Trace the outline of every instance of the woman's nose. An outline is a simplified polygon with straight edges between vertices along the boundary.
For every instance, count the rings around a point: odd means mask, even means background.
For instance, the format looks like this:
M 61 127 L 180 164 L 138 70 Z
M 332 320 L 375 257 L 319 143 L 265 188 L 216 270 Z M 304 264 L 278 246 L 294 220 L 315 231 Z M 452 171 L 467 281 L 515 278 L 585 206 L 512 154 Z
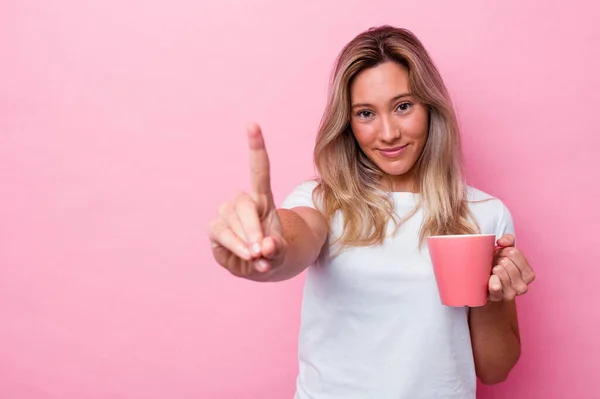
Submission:
M 383 141 L 390 142 L 396 141 L 401 136 L 399 127 L 388 118 L 383 120 L 381 134 L 381 138 Z

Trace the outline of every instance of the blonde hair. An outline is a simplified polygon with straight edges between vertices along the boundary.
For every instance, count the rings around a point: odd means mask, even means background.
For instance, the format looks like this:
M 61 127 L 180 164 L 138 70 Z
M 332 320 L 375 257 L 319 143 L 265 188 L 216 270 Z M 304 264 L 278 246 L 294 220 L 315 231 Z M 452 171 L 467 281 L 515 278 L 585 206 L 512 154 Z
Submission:
M 395 215 L 391 196 L 381 190 L 381 182 L 386 176 L 360 149 L 350 128 L 350 86 L 353 78 L 362 71 L 389 61 L 395 62 L 405 67 L 408 72 L 411 91 L 414 97 L 429 110 L 429 129 L 427 141 L 421 155 L 414 166 L 419 193 L 417 206 L 407 218 L 415 214 L 423 206 L 424 216 L 418 241 L 422 244 L 427 236 L 433 235 L 477 233 L 478 229 L 468 208 L 459 129 L 457 119 L 448 92 L 438 71 L 428 53 L 418 38 L 409 30 L 386 26 L 372 28 L 360 34 L 345 46 L 339 55 L 331 78 L 328 102 L 321 121 L 314 151 L 314 162 L 320 178 L 314 194 L 321 205 L 323 213 L 329 223 L 339 211 L 343 221 L 343 229 L 336 242 L 340 249 L 345 247 L 381 244 L 385 238 L 388 220 L 394 220 L 397 229 L 401 223 Z

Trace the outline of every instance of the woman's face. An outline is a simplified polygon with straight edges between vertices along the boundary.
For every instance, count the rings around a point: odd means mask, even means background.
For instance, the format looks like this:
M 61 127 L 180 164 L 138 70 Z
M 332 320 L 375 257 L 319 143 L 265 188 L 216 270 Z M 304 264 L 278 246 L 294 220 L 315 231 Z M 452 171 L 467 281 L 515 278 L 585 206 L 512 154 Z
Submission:
M 393 187 L 385 187 L 393 191 L 413 191 L 415 181 L 411 171 L 422 152 L 428 136 L 428 112 L 425 106 L 417 101 L 410 91 L 408 72 L 406 68 L 394 62 L 386 62 L 375 67 L 364 70 L 355 76 L 350 87 L 351 105 L 351 113 L 350 124 L 354 135 L 360 147 L 370 160 L 391 178 Z

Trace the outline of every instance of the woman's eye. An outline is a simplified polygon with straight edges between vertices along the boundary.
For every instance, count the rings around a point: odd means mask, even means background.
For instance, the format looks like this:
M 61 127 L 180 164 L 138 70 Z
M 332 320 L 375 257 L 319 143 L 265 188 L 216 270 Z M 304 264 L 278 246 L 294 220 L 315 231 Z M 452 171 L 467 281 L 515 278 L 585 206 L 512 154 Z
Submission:
M 400 103 L 397 108 L 400 112 L 405 112 L 409 110 L 412 106 L 412 103 L 408 102 L 402 102 L 404 103 Z
M 373 113 L 370 111 L 366 110 L 362 110 L 358 112 L 357 113 L 356 115 L 360 118 L 368 118 L 372 117 Z

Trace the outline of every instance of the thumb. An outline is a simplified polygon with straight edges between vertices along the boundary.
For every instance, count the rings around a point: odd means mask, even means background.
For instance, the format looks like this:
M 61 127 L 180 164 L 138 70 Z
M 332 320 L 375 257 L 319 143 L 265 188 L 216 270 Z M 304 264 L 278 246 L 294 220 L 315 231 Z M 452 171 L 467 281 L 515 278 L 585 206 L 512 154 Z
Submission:
M 497 241 L 498 246 L 503 247 L 509 247 L 514 246 L 515 242 L 515 237 L 511 234 L 503 234 Z
M 287 247 L 286 241 L 280 236 L 268 236 L 263 239 L 261 245 L 261 257 L 253 261 L 254 266 L 257 271 L 261 273 L 265 273 L 273 268 L 278 266 L 282 263 L 285 256 L 285 251 Z
M 287 246 L 287 243 L 283 237 L 275 235 L 264 237 L 262 244 L 262 254 L 264 258 L 271 260 L 277 260 L 284 255 L 285 250 Z

